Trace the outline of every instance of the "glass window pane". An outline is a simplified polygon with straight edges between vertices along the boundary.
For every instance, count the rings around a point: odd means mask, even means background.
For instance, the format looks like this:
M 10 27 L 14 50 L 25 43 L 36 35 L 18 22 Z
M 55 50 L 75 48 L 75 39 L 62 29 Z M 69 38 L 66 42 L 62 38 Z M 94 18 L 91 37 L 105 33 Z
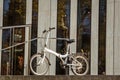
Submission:
M 3 11 L 3 26 L 8 26 L 21 25 L 26 24 L 26 0 L 4 0 Z M 23 72 L 24 68 L 23 70 L 24 64 L 23 65 L 24 61 L 24 44 L 22 45 L 20 45 L 16 47 L 7 49 L 8 50 L 3 50 L 2 52 L 2 56 L 6 56 L 7 57 L 2 57 L 2 63 L 6 65 L 5 67 L 4 66 L 3 64 L 2 69 L 3 70 L 1 74 L 8 74 L 23 75 Z M 25 40 L 25 28 L 17 28 L 13 29 L 7 29 L 3 30 L 2 48 L 7 48 L 14 45 L 18 43 L 24 42 Z M 6 67 L 5 71 L 4 69 Z M 6 72 L 6 73 L 3 72 L 7 71 Z M 5 63 L 3 62 L 6 61 Z
M 37 32 L 38 26 L 38 1 L 40 0 L 33 0 L 32 3 L 32 24 L 31 35 L 31 39 L 37 38 L 37 34 L 38 30 Z M 37 40 L 35 40 L 31 42 L 31 57 L 32 55 L 37 53 Z M 33 74 L 31 71 L 30 74 Z M 35 63 L 34 64 L 35 66 Z
M 6 75 L 10 74 L 10 68 L 11 60 L 10 62 L 11 56 L 11 50 L 9 49 L 7 49 L 3 51 L 2 52 L 1 58 L 2 56 L 1 63 L 1 75 Z
M 16 25 L 20 25 L 25 24 L 26 20 L 25 22 L 26 18 L 26 0 L 4 0 L 3 13 L 3 26 L 9 26 Z
M 98 57 L 99 55 L 98 60 L 98 65 L 99 63 L 98 68 L 98 74 L 103 75 L 105 74 L 105 63 L 106 49 L 106 44 L 105 46 L 106 42 L 106 0 L 100 0 L 99 5 L 100 3 L 99 8 L 100 8 L 99 11 L 99 53 Z
M 2 36 L 2 41 L 3 45 L 2 48 L 5 48 L 11 46 L 11 42 L 12 38 L 11 40 L 12 34 L 11 35 L 12 30 L 10 29 L 6 29 L 2 31 L 4 32 L 1 34 L 5 34 Z
M 24 44 L 22 45 L 20 45 L 13 48 L 13 53 L 14 51 L 13 56 L 13 74 L 16 75 L 23 75 L 24 74 L 23 70 L 24 72 Z M 13 35 L 14 37 L 13 36 L 14 41 L 13 45 L 18 44 L 16 43 L 21 43 L 25 41 L 25 28 L 16 28 L 12 31 L 14 31 Z
M 77 21 L 77 52 L 81 53 L 79 52 L 83 51 L 87 54 L 83 54 L 86 56 L 86 59 L 87 57 L 90 63 L 90 51 L 91 45 L 90 47 L 91 42 L 90 44 L 91 36 L 91 0 L 78 0 L 78 6 Z
M 70 0 L 58 0 L 57 7 L 57 37 L 60 38 L 69 38 L 69 33 L 70 19 Z M 65 53 L 66 49 L 66 42 L 63 40 L 57 40 L 57 52 L 61 53 Z M 56 74 L 58 75 L 62 74 L 60 75 L 67 74 L 68 72 L 67 68 L 66 70 L 62 68 L 61 67 L 59 63 L 60 63 L 60 61 L 57 57 L 56 62 L 57 60 L 56 64 L 57 62 L 56 67 Z
M 19 45 L 21 46 L 18 46 L 14 48 L 13 59 L 13 75 L 23 75 L 24 73 L 24 45 Z
M 32 7 L 32 23 L 31 36 L 32 39 L 37 38 L 37 34 L 38 20 L 38 0 L 33 0 Z M 37 40 L 33 41 L 31 43 L 31 54 L 35 54 L 37 51 Z
M 11 75 L 9 74 L 14 75 L 23 75 L 24 67 L 24 45 L 25 44 L 14 47 L 10 47 L 16 45 L 18 43 L 24 42 L 25 40 L 25 28 L 16 28 L 12 29 L 4 29 L 3 32 L 2 49 L 3 47 L 5 50 L 2 51 L 2 55 L 1 62 L 2 60 L 1 64 L 2 63 L 1 67 L 2 69 L 2 73 L 0 74 L 5 75 L 9 75 L 7 74 Z M 4 48 L 9 48 L 7 49 Z
M 3 75 L 10 74 L 10 66 L 11 60 L 10 62 L 11 56 L 11 49 L 5 49 L 7 50 L 3 50 L 1 56 L 2 60 L 1 58 L 1 69 L 2 67 L 1 71 L 2 76 Z M 11 31 L 12 33 L 11 29 L 6 29 L 2 31 L 4 33 L 1 33 L 5 35 L 2 36 L 2 42 L 3 46 L 2 44 L 2 49 L 5 48 L 9 47 L 10 45 L 11 47 L 11 39 L 12 41 L 11 36 L 12 38 Z

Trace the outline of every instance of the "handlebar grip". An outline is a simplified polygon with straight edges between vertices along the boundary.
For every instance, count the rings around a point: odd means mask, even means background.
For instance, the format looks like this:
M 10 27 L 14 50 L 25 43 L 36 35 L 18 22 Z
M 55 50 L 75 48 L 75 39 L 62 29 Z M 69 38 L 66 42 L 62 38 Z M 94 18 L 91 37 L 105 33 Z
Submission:
M 42 32 L 45 33 L 47 31 L 45 30 Z
M 54 29 L 56 28 L 54 27 L 50 28 L 48 29 L 50 30 L 44 30 L 43 33 L 45 33 Z
M 51 30 L 55 29 L 55 27 L 54 27 L 50 28 L 48 29 Z

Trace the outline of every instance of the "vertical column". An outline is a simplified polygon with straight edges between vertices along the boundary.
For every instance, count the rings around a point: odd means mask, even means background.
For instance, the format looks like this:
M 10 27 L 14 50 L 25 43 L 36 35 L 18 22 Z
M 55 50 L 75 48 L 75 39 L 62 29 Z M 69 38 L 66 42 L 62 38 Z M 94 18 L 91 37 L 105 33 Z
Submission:
M 43 29 L 44 30 L 46 26 L 45 24 L 44 26 L 45 22 L 44 24 L 45 20 L 44 17 L 45 19 L 44 15 L 46 14 L 43 13 L 44 11 L 43 12 L 44 8 L 44 4 L 45 6 L 44 0 L 39 0 L 38 3 L 39 1 L 38 6 L 38 29 L 37 33 L 38 31 L 37 36 L 40 37 L 41 37 Z M 41 51 L 41 47 L 39 46 L 42 46 L 40 41 L 42 40 L 40 39 L 38 39 L 37 42 L 37 53 Z
M 113 66 L 114 64 L 113 63 L 114 59 L 113 61 L 114 57 L 113 59 L 114 54 L 112 53 L 114 53 L 113 50 L 114 52 L 113 48 L 114 50 L 113 44 L 114 46 L 113 42 L 114 36 L 114 31 L 113 33 L 114 29 L 113 30 L 114 26 L 114 0 L 107 0 L 107 17 L 106 22 L 107 20 L 106 25 L 107 23 L 106 28 L 106 75 L 113 75 Z
M 3 0 L 1 0 L 0 3 L 0 75 L 1 73 L 1 58 L 2 50 L 1 52 L 2 46 L 2 29 L 1 29 L 3 22 Z
M 51 15 L 50 11 L 51 9 L 50 4 L 50 0 L 47 0 L 47 3 L 46 0 L 39 0 L 39 8 L 38 12 L 39 10 L 38 15 L 38 37 L 41 37 L 43 29 L 44 30 L 45 29 L 49 29 L 50 26 L 51 28 L 51 21 L 50 23 L 51 19 L 50 15 Z M 41 40 L 41 39 L 38 39 L 37 47 L 38 45 L 37 50 L 37 52 L 41 52 L 42 45 L 40 44 L 42 43 Z M 50 73 L 52 67 L 50 67 L 50 69 L 47 74 L 51 74 Z M 50 61 L 50 55 L 48 53 L 47 57 L 49 58 Z M 53 62 L 55 61 L 51 61 L 49 62 Z M 40 71 L 39 68 L 38 71 Z M 55 5 L 54 3 L 53 5 Z M 44 40 L 42 40 L 42 41 L 43 41 Z M 50 46 L 50 45 L 49 44 L 49 46 Z
M 56 36 L 57 32 L 56 34 L 57 26 L 55 25 L 57 25 L 56 21 L 57 23 L 56 19 L 57 21 L 57 0 L 51 0 L 50 5 L 51 10 L 50 8 L 50 15 L 51 13 L 50 18 L 50 27 L 55 27 L 55 30 L 51 32 L 51 33 L 50 37 L 52 37 L 56 38 L 57 34 Z M 52 65 L 50 67 L 50 75 L 55 75 L 56 71 L 56 57 L 54 55 L 50 55 L 49 59 Z M 56 51 L 56 40 L 50 40 L 50 49 L 52 49 L 52 50 Z
M 32 0 L 26 0 L 26 24 L 31 24 L 32 22 L 31 23 L 32 19 Z M 28 58 L 30 54 L 29 53 L 29 43 L 28 42 L 25 44 L 25 48 L 24 59 L 24 75 L 28 75 L 28 73 L 29 63 Z M 29 33 L 30 29 L 31 26 L 27 26 L 29 27 L 25 27 L 25 41 L 30 41 L 29 40 L 30 38 L 30 34 L 29 36 L 30 32 Z
M 120 0 L 115 0 L 115 17 L 114 15 L 115 19 L 114 32 L 114 75 L 120 75 L 120 63 L 119 65 L 120 57 Z
M 39 5 L 38 10 L 38 37 L 41 37 L 42 33 L 43 30 L 48 28 L 49 26 L 50 28 L 50 7 L 49 3 L 50 5 L 50 0 L 47 0 L 47 2 L 44 0 L 39 0 L 39 2 L 38 7 Z M 38 45 L 37 49 L 38 47 L 37 52 L 39 52 L 41 51 L 42 44 L 41 46 L 41 39 L 38 39 L 37 47 Z M 48 24 L 49 24 L 49 25 L 48 26 Z
M 71 47 L 70 51 L 74 53 L 76 53 L 76 48 L 77 48 L 76 44 L 77 38 L 77 0 L 71 0 L 71 7 L 70 12 L 71 10 L 70 15 L 70 39 L 75 39 L 75 43 L 72 43 L 70 49 Z M 72 74 L 71 70 L 70 73 L 71 74 Z
M 98 24 L 99 20 L 98 22 L 99 18 L 99 14 L 98 16 L 99 12 L 99 0 L 92 0 L 92 13 L 91 20 L 92 18 L 91 23 L 91 75 L 97 75 L 98 73 Z

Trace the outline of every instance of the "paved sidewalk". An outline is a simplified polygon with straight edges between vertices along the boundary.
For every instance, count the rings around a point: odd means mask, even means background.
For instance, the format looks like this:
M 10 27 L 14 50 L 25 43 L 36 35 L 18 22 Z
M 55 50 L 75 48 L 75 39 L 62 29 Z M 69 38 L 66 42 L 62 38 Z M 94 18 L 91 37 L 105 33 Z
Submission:
M 59 76 L 61 75 L 57 76 L 34 76 L 36 75 L 29 76 L 25 76 L 19 75 L 21 76 L 17 75 L 18 76 L 14 75 L 16 76 L 0 76 L 0 80 L 120 80 L 120 76 L 66 76 L 65 75 L 63 76 L 64 75 Z

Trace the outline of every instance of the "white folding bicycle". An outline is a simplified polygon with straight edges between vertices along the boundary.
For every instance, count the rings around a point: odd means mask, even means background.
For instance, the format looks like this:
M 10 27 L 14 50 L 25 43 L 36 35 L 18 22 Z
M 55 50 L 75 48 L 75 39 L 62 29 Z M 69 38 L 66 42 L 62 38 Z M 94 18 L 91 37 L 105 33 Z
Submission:
M 43 34 L 45 34 L 45 43 L 43 48 L 41 52 L 41 53 L 34 54 L 31 58 L 30 61 L 30 68 L 32 73 L 36 75 L 42 75 L 46 74 L 48 70 L 50 65 L 51 65 L 49 60 L 46 56 L 47 53 L 53 54 L 54 55 L 60 59 L 61 61 L 61 65 L 65 67 L 68 66 L 69 66 L 70 69 L 71 67 L 72 72 L 76 75 L 85 75 L 87 74 L 89 69 L 89 65 L 87 59 L 84 57 L 80 55 L 74 53 L 70 53 L 69 48 L 70 48 L 70 44 L 74 42 L 74 39 L 64 39 L 67 43 L 67 49 L 65 54 L 63 55 L 52 50 L 47 47 L 48 40 L 50 35 L 50 31 L 56 28 L 54 28 L 54 27 L 52 28 L 47 29 L 49 30 L 45 30 L 44 29 Z

